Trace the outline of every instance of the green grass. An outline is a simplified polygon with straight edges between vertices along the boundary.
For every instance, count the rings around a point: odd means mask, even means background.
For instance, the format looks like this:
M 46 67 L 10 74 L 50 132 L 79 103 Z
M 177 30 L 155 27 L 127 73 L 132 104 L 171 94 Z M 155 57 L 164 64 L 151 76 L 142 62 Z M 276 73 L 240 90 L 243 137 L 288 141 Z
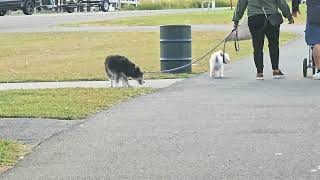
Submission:
M 201 6 L 202 0 L 152 0 L 141 0 L 140 3 L 137 7 L 129 5 L 125 5 L 121 8 L 124 10 L 152 10 L 171 9 L 175 9 L 194 8 L 200 8 Z M 229 7 L 230 5 L 230 0 L 216 0 L 216 7 Z M 236 4 L 236 0 L 232 0 L 234 7 Z
M 22 156 L 26 153 L 28 149 L 27 146 L 20 144 L 16 142 L 8 141 L 4 140 L 0 140 L 0 173 L 10 166 L 12 166 L 16 163 L 20 156 Z
M 67 27 L 90 26 L 151 26 L 169 24 L 194 24 L 192 25 L 199 24 L 231 24 L 234 11 L 232 10 L 220 10 L 222 11 L 204 12 L 198 12 L 179 14 L 171 14 L 152 16 L 133 17 L 127 18 L 123 18 L 106 21 L 84 22 L 72 23 L 68 23 L 62 24 L 59 26 Z M 296 24 L 304 24 L 306 21 L 306 5 L 301 5 L 301 15 L 295 19 Z M 288 23 L 287 19 L 284 19 L 285 23 Z
M 120 26 L 118 25 L 125 26 L 148 26 L 168 24 L 231 24 L 232 22 L 233 11 L 229 10 L 220 10 L 222 11 L 204 12 L 198 12 L 178 14 L 172 14 L 152 16 L 148 16 L 136 17 L 117 19 L 109 21 L 84 22 L 74 23 L 69 23 L 63 24 L 60 26 L 110 26 L 115 25 Z
M 67 33 L 20 33 L 0 34 L 0 82 L 17 82 L 40 81 L 93 80 L 105 80 L 104 60 L 107 55 L 114 54 L 120 54 L 128 57 L 137 64 L 145 71 L 159 71 L 160 64 L 159 55 L 159 32 L 81 32 L 69 32 Z M 228 32 L 192 32 L 193 42 L 192 48 L 194 59 L 199 57 L 208 51 L 224 38 Z M 241 47 L 241 51 L 236 53 L 233 49 L 233 43 L 227 43 L 228 52 L 233 60 L 252 54 L 251 41 L 244 41 L 240 43 Z M 208 63 L 208 57 L 193 67 L 193 73 L 197 73 L 207 71 Z M 190 75 L 181 75 L 177 76 L 169 74 L 146 74 L 146 78 L 165 78 L 186 77 Z M 295 37 L 295 34 L 282 33 L 281 38 L 282 44 Z
M 115 104 L 130 98 L 147 93 L 152 92 L 152 89 L 148 88 L 128 88 L 106 89 L 78 88 L 70 89 L 69 87 L 64 89 L 55 89 L 33 90 L 18 90 L 0 91 L 0 117 L 14 118 L 16 117 L 39 118 L 53 118 L 70 120 L 73 119 L 82 119 L 93 113 L 98 112 Z
M 203 25 L 226 24 L 232 24 L 233 11 L 229 10 L 220 10 L 222 11 L 206 12 L 196 12 L 185 14 L 171 14 L 152 16 L 133 17 L 116 19 L 108 21 L 96 21 L 90 22 L 68 23 L 62 24 L 59 26 L 66 27 L 92 26 L 154 26 L 170 24 L 182 24 Z M 301 5 L 301 13 L 299 17 L 294 19 L 296 24 L 305 24 L 306 20 L 306 9 L 305 5 Z M 284 17 L 284 23 L 289 22 Z

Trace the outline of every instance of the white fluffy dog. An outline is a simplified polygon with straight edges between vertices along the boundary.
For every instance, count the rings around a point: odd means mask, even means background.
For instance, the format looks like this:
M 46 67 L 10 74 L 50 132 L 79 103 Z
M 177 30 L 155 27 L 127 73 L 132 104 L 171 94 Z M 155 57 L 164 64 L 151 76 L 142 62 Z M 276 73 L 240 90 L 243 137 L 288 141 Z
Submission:
M 222 50 L 215 52 L 211 55 L 210 62 L 210 78 L 219 77 L 219 78 L 223 78 L 224 76 L 224 64 L 228 64 L 226 63 L 230 62 L 230 58 L 228 54 L 223 52 Z M 223 57 L 224 55 L 224 59 Z

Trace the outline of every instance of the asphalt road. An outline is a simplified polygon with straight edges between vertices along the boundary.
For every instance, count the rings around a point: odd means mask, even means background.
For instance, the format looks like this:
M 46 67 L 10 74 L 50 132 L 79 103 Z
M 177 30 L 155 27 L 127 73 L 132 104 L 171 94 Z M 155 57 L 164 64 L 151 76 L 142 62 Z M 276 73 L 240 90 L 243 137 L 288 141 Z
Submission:
M 0 179 L 11 180 L 21 180 L 92 179 L 228 179 L 264 180 L 277 179 L 320 180 L 320 139 L 319 104 L 320 98 L 319 93 L 320 83 L 309 78 L 302 78 L 301 65 L 302 59 L 308 54 L 303 38 L 289 44 L 281 49 L 281 69 L 288 74 L 287 79 L 272 80 L 269 59 L 265 60 L 265 71 L 266 79 L 262 81 L 256 81 L 254 64 L 252 58 L 246 58 L 228 65 L 225 73 L 226 79 L 209 79 L 208 74 L 204 74 L 181 82 L 152 94 L 142 96 L 102 112 L 82 123 L 44 142 L 14 168 L 0 175 Z
M 0 32 L 37 32 L 58 31 L 62 31 L 61 28 L 54 28 L 54 26 L 64 23 L 72 22 L 91 21 L 98 21 L 115 19 L 120 18 L 142 16 L 149 16 L 165 14 L 181 13 L 185 13 L 203 11 L 205 11 L 201 9 L 179 9 L 175 10 L 163 10 L 153 11 L 149 10 L 135 11 L 126 11 L 110 12 L 106 13 L 102 12 L 86 13 L 75 13 L 69 14 L 65 13 L 57 14 L 46 14 L 27 16 L 4 16 L 0 18 Z
M 205 9 L 177 9 L 175 10 L 167 10 L 147 11 L 149 10 L 141 11 L 128 11 L 110 12 L 106 13 L 102 12 L 86 13 L 75 13 L 69 14 L 65 13 L 57 14 L 41 14 L 29 16 L 5 16 L 0 18 L 0 32 L 4 33 L 21 32 L 77 32 L 81 31 L 90 32 L 116 32 L 123 31 L 121 32 L 132 31 L 159 31 L 159 26 L 131 26 L 87 27 L 58 27 L 57 25 L 65 23 L 74 22 L 79 22 L 111 20 L 113 19 L 129 17 L 146 16 L 151 16 L 165 14 L 186 13 L 204 11 L 208 11 Z M 216 24 L 212 25 L 192 25 L 192 31 L 232 31 L 232 24 L 231 19 L 229 25 Z M 282 32 L 293 32 L 300 33 L 304 31 L 306 25 L 288 25 L 284 24 L 282 27 Z M 222 10 L 226 8 L 218 8 L 215 10 Z
M 54 119 L 32 118 L 0 118 L 0 139 L 12 140 L 27 144 L 32 146 L 36 146 L 53 136 L 67 130 L 74 125 L 82 122 L 84 120 L 58 120 Z M 63 88 L 109 88 L 110 84 L 109 81 L 75 81 L 71 82 L 46 82 L 24 83 L 0 83 L 0 93 L 2 90 L 25 89 L 40 89 Z M 147 80 L 143 87 L 162 88 L 172 85 L 173 83 L 181 81 L 183 79 L 165 79 L 161 80 Z M 130 81 L 130 85 L 136 87 L 140 87 L 136 81 Z
M 67 130 L 74 125 L 78 123 L 82 122 L 82 120 L 65 120 L 45 119 L 41 119 L 19 118 L 0 118 L 0 139 L 3 139 L 17 141 L 24 143 L 33 147 L 38 145 L 47 139 L 63 131 Z
M 160 14 L 175 13 L 183 13 L 195 11 L 203 11 L 198 9 L 191 10 L 187 11 L 173 10 L 163 11 L 155 11 L 153 14 L 148 11 L 144 12 L 136 12 L 132 13 L 124 12 L 111 12 L 110 14 L 106 13 L 72 14 L 43 15 L 33 16 L 6 16 L 0 18 L 0 33 L 27 32 L 92 32 L 114 32 L 145 31 L 159 31 L 159 26 L 100 26 L 78 27 L 58 27 L 57 25 L 68 22 L 93 21 L 110 20 L 118 18 L 137 16 L 156 15 Z M 202 25 L 192 25 L 192 31 L 231 31 L 233 27 L 230 20 L 230 24 L 224 25 L 225 24 Z M 286 32 L 303 33 L 306 25 L 290 25 L 284 24 L 280 27 L 282 32 Z

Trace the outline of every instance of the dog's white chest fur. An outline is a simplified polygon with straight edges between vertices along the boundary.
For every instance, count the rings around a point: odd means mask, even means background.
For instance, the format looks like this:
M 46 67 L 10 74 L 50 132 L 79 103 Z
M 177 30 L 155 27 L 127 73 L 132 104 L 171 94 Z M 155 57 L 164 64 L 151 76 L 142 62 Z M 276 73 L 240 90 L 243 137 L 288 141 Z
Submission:
M 223 51 L 220 51 L 213 53 L 211 56 L 209 64 L 210 64 L 210 77 L 212 78 L 216 77 L 223 78 L 224 76 L 224 64 L 230 61 L 229 55 L 227 53 L 223 53 Z M 223 58 L 224 55 L 224 60 Z M 224 61 L 225 59 L 225 62 Z

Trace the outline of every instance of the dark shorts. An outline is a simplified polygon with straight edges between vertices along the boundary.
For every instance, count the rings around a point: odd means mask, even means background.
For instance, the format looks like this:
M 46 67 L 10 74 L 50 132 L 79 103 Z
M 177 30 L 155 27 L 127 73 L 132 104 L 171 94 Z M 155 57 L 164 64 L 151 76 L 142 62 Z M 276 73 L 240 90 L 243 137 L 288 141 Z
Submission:
M 306 24 L 305 39 L 308 45 L 311 45 L 320 44 L 320 24 L 314 24 L 308 23 Z

